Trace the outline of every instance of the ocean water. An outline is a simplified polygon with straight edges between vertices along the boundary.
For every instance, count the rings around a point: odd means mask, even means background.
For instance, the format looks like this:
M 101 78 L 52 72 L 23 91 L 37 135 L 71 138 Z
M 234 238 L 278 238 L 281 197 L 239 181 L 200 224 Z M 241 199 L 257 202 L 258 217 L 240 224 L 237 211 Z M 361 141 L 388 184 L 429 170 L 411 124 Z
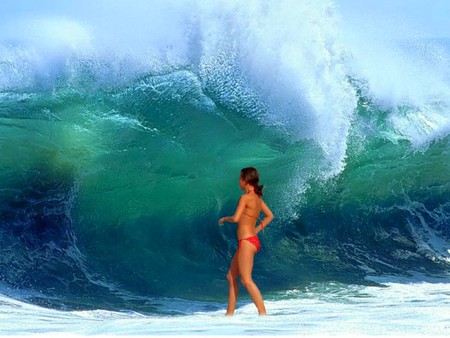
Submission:
M 61 311 L 40 307 L 1 296 L 0 317 L 2 321 L 2 335 L 57 334 L 84 335 L 227 335 L 311 335 L 332 336 L 447 336 L 450 329 L 448 310 L 450 303 L 450 288 L 445 281 L 406 283 L 397 281 L 377 286 L 366 286 L 335 283 L 313 283 L 308 287 L 273 293 L 265 300 L 270 315 L 262 317 L 255 316 L 255 306 L 246 301 L 241 304 L 233 317 L 225 317 L 223 310 L 224 304 L 213 302 L 186 301 L 181 299 L 158 299 L 159 306 L 174 313 L 170 315 L 147 315 L 132 311 L 107 311 L 103 310 Z
M 132 6 L 124 2 L 69 2 L 25 7 L 5 1 L 0 32 L 0 334 L 62 333 L 71 334 L 238 334 L 446 335 L 450 334 L 450 40 L 425 38 L 411 31 L 409 37 L 382 39 L 363 29 L 350 30 L 343 24 L 338 1 L 288 1 L 140 2 Z M 261 319 L 243 289 L 235 318 L 225 318 L 227 291 L 226 272 L 237 245 L 235 225 L 217 226 L 217 219 L 233 212 L 240 194 L 237 183 L 240 168 L 252 165 L 260 170 L 266 201 L 277 217 L 260 237 L 263 246 L 255 261 L 254 277 L 266 300 L 269 316 Z

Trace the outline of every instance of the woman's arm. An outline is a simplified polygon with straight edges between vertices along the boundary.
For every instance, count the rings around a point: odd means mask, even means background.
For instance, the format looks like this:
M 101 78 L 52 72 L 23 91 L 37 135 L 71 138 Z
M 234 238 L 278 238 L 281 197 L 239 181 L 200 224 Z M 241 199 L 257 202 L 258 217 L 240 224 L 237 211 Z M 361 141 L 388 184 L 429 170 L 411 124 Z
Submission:
M 274 218 L 274 216 L 272 212 L 269 208 L 265 203 L 266 202 L 262 201 L 261 210 L 264 213 L 265 217 L 261 220 L 260 225 L 256 227 L 256 229 L 257 233 L 264 229 Z
M 218 221 L 219 226 L 225 222 L 237 223 L 239 220 L 245 208 L 246 204 L 245 197 L 243 196 L 241 196 L 237 207 L 235 212 L 233 216 L 223 217 Z

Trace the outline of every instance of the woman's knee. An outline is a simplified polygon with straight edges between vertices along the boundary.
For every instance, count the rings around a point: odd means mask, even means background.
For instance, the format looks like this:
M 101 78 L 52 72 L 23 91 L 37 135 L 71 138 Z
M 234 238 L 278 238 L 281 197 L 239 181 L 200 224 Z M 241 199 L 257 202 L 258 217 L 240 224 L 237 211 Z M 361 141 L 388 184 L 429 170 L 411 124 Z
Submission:
M 248 288 L 250 286 L 254 283 L 251 277 L 245 277 L 241 276 L 241 283 L 244 287 Z
M 227 279 L 229 283 L 236 283 L 237 279 L 237 276 L 234 276 L 232 272 L 230 271 L 229 270 L 226 276 Z

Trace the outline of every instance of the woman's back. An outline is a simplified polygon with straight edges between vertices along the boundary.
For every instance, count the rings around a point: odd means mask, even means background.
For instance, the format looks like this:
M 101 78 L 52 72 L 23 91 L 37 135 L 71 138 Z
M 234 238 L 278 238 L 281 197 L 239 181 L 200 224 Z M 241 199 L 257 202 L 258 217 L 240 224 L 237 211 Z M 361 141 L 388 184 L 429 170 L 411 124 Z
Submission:
M 259 217 L 261 211 L 262 203 L 262 198 L 253 191 L 250 191 L 242 196 L 242 198 L 245 198 L 245 208 L 238 222 L 237 235 L 238 238 L 243 238 L 256 235 L 255 225 Z

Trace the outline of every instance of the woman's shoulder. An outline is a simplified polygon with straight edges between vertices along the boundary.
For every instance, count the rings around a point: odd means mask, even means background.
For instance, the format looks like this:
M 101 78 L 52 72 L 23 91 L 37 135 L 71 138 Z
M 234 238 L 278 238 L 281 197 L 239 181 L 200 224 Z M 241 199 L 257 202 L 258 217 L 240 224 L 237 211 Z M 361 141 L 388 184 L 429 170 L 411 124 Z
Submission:
M 244 193 L 242 194 L 241 194 L 240 198 L 243 199 L 248 199 L 250 197 L 248 193 Z
M 250 201 L 252 198 L 252 196 L 247 193 L 243 193 L 240 198 L 241 199 L 243 200 L 241 201 Z
M 251 201 L 255 199 L 262 200 L 262 196 L 260 196 L 253 194 L 243 193 L 240 198 L 244 201 Z

